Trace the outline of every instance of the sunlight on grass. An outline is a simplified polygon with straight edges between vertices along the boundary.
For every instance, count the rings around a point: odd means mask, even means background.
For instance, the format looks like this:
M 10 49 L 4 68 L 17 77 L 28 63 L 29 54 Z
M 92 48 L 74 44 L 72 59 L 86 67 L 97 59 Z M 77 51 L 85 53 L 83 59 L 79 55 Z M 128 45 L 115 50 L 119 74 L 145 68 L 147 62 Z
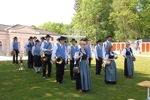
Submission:
M 134 79 L 128 79 L 124 77 L 124 61 L 123 57 L 119 55 L 119 58 L 116 60 L 117 66 L 118 81 L 116 85 L 107 85 L 104 83 L 104 79 L 105 75 L 104 70 L 102 70 L 102 75 L 100 76 L 96 76 L 95 73 L 95 60 L 93 59 L 92 63 L 91 72 L 92 86 L 92 90 L 86 93 L 81 93 L 75 89 L 75 81 L 70 80 L 70 76 L 69 65 L 67 70 L 65 70 L 64 81 L 65 82 L 61 85 L 56 84 L 56 79 L 55 81 L 56 75 L 55 66 L 53 66 L 52 71 L 52 78 L 48 79 L 43 78 L 41 74 L 38 74 L 33 71 L 35 70 L 30 70 L 26 69 L 25 71 L 18 71 L 18 66 L 14 65 L 10 62 L 0 62 L 0 77 L 1 75 L 0 79 L 0 100 L 105 100 L 145 100 L 146 96 L 146 89 L 145 89 L 141 87 L 137 86 L 137 83 L 147 80 L 149 81 L 150 79 L 150 58 L 141 57 L 137 57 L 136 56 L 137 60 L 135 63 L 135 72 Z M 28 65 L 25 62 L 26 66 Z
M 37 89 L 42 88 L 38 86 L 34 86 L 30 88 L 33 89 Z
M 13 85 L 13 83 L 11 82 L 1 82 L 2 85 L 7 86 Z
M 51 93 L 47 93 L 43 96 L 45 97 L 49 97 L 53 95 Z

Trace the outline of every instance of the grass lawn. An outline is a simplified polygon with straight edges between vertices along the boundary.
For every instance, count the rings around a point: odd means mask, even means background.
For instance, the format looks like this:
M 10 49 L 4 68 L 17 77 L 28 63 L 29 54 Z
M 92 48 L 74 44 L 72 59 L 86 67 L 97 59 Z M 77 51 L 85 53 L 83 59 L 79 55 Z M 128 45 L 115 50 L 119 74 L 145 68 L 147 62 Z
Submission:
M 96 76 L 95 73 L 95 64 L 93 60 L 93 65 L 91 69 L 92 77 L 92 89 L 90 92 L 86 93 L 79 93 L 75 88 L 75 82 L 70 80 L 69 71 L 70 70 L 66 70 L 65 73 L 64 80 L 64 84 L 58 86 L 55 82 L 55 66 L 53 66 L 53 70 L 52 77 L 51 79 L 44 79 L 40 74 L 36 74 L 33 70 L 19 71 L 16 65 L 11 64 L 11 62 L 0 62 L 0 100 L 126 100 L 130 99 L 141 100 L 145 100 L 146 98 L 146 89 L 138 86 L 136 85 L 137 83 L 142 81 L 149 80 L 150 82 L 150 58 L 138 57 L 137 56 L 137 60 L 135 64 L 135 75 L 134 79 L 126 79 L 123 74 L 123 57 L 119 57 L 119 59 L 115 62 L 117 62 L 118 76 L 118 81 L 117 85 L 106 85 L 104 82 L 104 71 L 102 71 L 102 75 L 100 76 Z

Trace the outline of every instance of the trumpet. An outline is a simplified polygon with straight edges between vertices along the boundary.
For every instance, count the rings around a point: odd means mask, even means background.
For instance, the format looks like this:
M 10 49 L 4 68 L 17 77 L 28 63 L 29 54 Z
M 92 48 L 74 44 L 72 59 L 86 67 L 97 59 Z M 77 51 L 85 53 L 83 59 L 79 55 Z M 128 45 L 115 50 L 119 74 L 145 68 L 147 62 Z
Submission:
M 55 60 L 55 62 L 58 64 L 62 64 L 63 63 L 63 59 L 61 57 L 57 57 L 56 55 Z
M 47 61 L 49 59 L 45 56 L 44 51 L 41 51 L 40 53 L 41 57 L 41 61 Z

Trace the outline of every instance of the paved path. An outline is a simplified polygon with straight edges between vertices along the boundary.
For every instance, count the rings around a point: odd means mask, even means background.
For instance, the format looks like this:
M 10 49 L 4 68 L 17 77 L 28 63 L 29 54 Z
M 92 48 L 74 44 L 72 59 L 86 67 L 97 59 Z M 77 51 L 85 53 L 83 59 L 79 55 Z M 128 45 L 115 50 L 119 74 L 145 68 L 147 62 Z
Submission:
M 147 57 L 150 57 L 150 55 L 147 55 L 135 54 L 135 56 Z
M 0 56 L 0 61 L 12 61 L 12 57 L 8 56 Z M 27 56 L 25 56 L 24 55 L 23 60 L 27 60 Z M 18 57 L 18 59 L 19 59 L 19 58 Z

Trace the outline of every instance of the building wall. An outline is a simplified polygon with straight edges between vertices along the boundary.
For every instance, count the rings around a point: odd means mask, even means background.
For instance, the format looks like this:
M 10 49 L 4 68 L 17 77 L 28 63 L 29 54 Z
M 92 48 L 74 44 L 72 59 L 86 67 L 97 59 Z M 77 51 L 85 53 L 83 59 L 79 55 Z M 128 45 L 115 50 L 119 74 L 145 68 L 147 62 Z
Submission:
M 0 49 L 0 55 L 6 55 L 8 51 L 6 50 L 8 50 L 9 42 L 9 34 L 8 36 L 7 32 L 0 32 L 0 40 L 1 44 Z
M 19 46 L 20 50 L 20 52 L 26 52 L 25 47 L 25 46 L 28 42 L 28 39 L 31 35 L 32 37 L 36 36 L 40 41 L 41 36 L 42 37 L 46 35 L 41 35 L 35 34 L 37 35 L 34 34 L 30 35 L 32 34 L 27 34 L 13 33 L 9 33 L 9 41 L 10 39 L 9 43 L 9 45 L 10 43 L 9 48 L 7 52 L 11 52 L 12 48 L 12 44 L 13 40 L 14 37 L 18 37 Z M 53 39 L 52 43 L 56 43 L 57 42 L 57 38 L 59 38 L 59 36 L 53 36 L 52 35 Z M 9 55 L 9 54 L 8 53 L 8 55 Z

